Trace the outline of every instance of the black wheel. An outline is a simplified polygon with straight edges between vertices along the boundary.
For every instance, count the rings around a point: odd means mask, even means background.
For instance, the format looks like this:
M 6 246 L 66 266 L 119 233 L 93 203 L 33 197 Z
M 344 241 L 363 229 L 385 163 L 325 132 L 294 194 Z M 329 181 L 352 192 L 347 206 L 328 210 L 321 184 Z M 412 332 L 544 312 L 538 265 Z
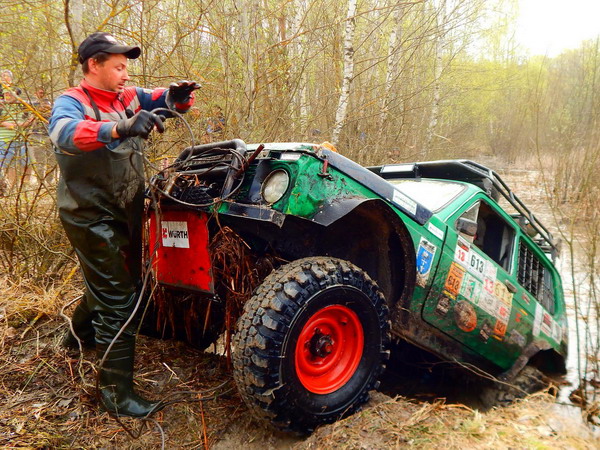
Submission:
M 366 273 L 349 262 L 328 257 L 313 257 L 299 260 L 281 267 L 269 275 L 246 304 L 234 340 L 234 378 L 243 399 L 256 416 L 269 422 L 277 428 L 307 433 L 320 424 L 333 422 L 355 411 L 368 400 L 368 392 L 378 387 L 378 378 L 385 367 L 383 362 L 388 359 L 389 328 L 388 311 L 384 298 L 376 284 Z
M 549 384 L 548 380 L 540 370 L 532 366 L 525 366 L 514 379 L 507 383 L 492 383 L 482 388 L 479 396 L 482 403 L 485 408 L 491 408 L 495 406 L 506 406 L 517 400 L 544 389 L 547 388 Z

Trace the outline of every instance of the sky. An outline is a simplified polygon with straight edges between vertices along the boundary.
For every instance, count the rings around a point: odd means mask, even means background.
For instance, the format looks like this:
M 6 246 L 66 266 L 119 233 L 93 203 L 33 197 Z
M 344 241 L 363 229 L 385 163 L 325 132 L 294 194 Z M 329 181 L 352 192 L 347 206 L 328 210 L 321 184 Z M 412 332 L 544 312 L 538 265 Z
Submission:
M 577 48 L 582 41 L 600 35 L 600 0 L 520 0 L 520 12 L 517 25 L 516 36 L 517 41 L 532 55 L 542 54 L 552 57 L 567 49 Z

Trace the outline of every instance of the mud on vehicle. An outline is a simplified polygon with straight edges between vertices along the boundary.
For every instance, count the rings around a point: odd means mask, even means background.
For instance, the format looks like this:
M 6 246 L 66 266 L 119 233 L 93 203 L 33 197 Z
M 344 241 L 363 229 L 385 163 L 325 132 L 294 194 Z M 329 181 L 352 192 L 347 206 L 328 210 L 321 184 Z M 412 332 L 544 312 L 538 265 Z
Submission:
M 366 402 L 389 358 L 391 337 L 400 338 L 445 360 L 468 365 L 509 385 L 526 367 L 544 372 L 565 372 L 567 325 L 561 280 L 553 264 L 558 249 L 550 233 L 492 170 L 470 161 L 439 161 L 364 168 L 336 152 L 331 146 L 293 143 L 251 145 L 235 140 L 186 148 L 172 166 L 155 176 L 150 185 L 157 209 L 149 208 L 149 246 L 154 276 L 159 285 L 151 316 L 153 323 L 163 334 L 176 336 L 203 350 L 216 340 L 225 329 L 234 329 L 231 345 L 235 382 L 244 401 L 256 416 L 281 429 L 305 432 L 354 412 Z

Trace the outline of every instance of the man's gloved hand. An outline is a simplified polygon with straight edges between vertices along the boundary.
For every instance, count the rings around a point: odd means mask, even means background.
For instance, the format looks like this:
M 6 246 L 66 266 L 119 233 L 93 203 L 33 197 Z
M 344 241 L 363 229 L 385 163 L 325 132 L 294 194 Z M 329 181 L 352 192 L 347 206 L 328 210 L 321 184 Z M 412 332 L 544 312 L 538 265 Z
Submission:
M 193 81 L 182 80 L 175 83 L 171 83 L 169 87 L 169 94 L 170 100 L 174 103 L 184 104 L 189 102 L 191 95 L 194 90 L 200 89 L 200 85 L 197 82 Z
M 130 118 L 117 121 L 116 130 L 120 138 L 139 136 L 146 140 L 156 124 L 157 129 L 160 133 L 164 132 L 164 125 L 160 117 L 157 115 L 145 110 L 141 110 Z

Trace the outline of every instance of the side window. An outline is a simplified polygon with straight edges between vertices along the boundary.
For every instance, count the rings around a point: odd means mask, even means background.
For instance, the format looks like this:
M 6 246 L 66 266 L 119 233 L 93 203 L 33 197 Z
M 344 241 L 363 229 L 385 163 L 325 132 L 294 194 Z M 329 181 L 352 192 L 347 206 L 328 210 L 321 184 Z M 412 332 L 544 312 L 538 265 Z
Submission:
M 496 212 L 484 201 L 480 201 L 460 216 L 477 222 L 477 230 L 475 236 L 469 240 L 493 260 L 508 272 L 511 272 L 511 262 L 515 239 L 515 230 Z
M 554 314 L 555 310 L 555 303 L 552 274 L 542 263 L 524 240 L 520 240 L 519 249 L 518 276 L 519 283 L 537 299 L 540 303 L 550 314 Z
M 469 220 L 475 222 L 477 222 L 478 215 L 480 202 L 476 202 L 467 210 L 460 216 L 460 218 Z M 471 243 L 473 243 L 474 236 L 472 236 L 459 230 L 460 235 L 466 240 Z

